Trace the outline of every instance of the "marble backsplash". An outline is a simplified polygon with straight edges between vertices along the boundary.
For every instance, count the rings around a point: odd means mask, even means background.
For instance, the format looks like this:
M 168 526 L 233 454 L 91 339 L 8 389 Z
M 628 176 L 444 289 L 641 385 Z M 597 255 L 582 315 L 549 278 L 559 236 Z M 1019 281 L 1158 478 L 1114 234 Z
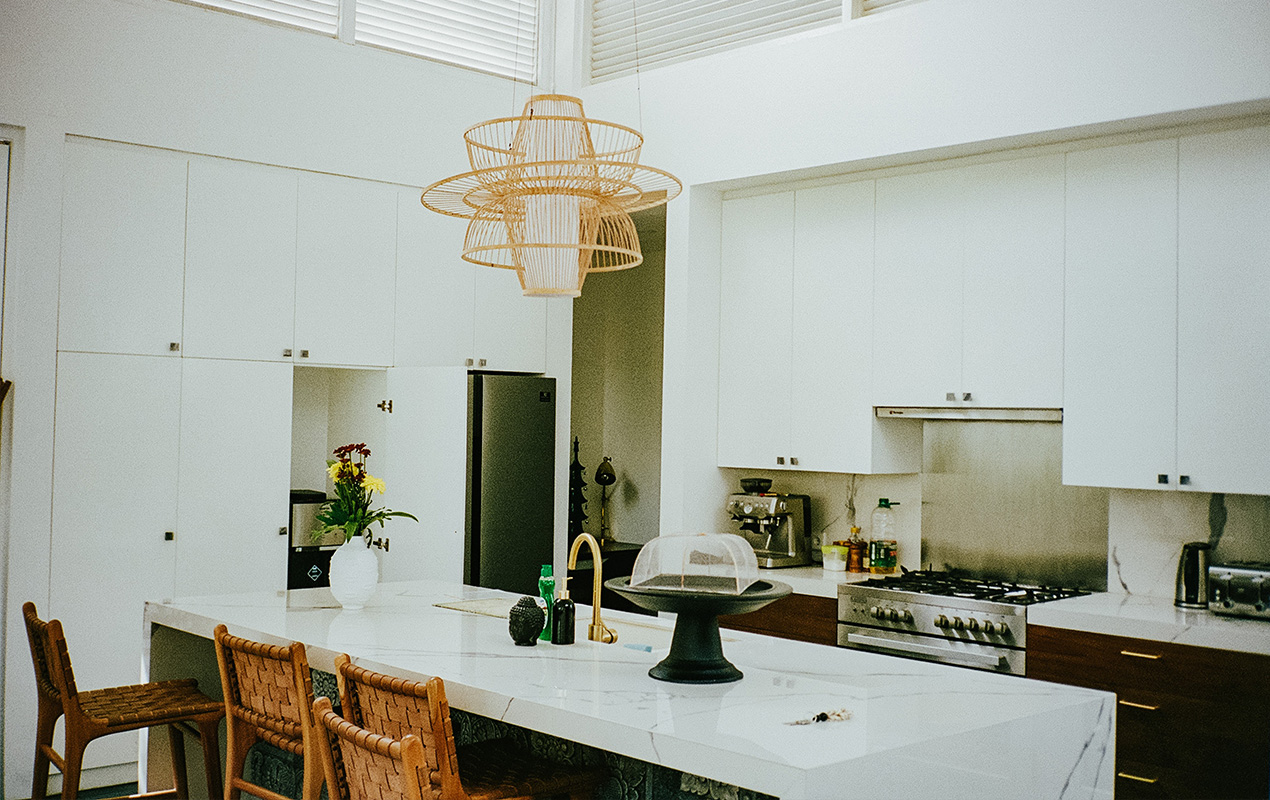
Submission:
M 1175 587 L 1177 562 L 1183 543 L 1195 541 L 1211 541 L 1214 545 L 1211 560 L 1215 562 L 1242 560 L 1270 561 L 1270 497 L 1255 495 L 1212 495 L 1207 493 L 1112 490 L 1109 500 L 1108 538 L 1108 591 L 1172 598 Z

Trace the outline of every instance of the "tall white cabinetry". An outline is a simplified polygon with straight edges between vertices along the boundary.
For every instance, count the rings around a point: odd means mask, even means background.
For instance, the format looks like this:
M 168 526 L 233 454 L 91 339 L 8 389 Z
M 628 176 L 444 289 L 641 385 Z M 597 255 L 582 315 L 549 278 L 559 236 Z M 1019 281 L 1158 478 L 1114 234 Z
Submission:
M 1265 376 L 1270 373 L 1270 320 L 1260 300 L 1270 288 L 1270 217 L 1270 129 L 1260 127 L 1075 152 L 1068 155 L 1066 382 L 1064 434 L 1064 479 L 1065 483 L 1129 488 L 1270 494 L 1270 467 L 1264 455 L 1270 444 L 1270 409 Z
M 873 326 L 875 353 L 874 405 L 1054 408 L 1062 406 L 1063 156 L 1054 154 L 883 178 L 877 181 L 877 242 Z
M 721 466 L 859 473 L 917 471 L 920 467 L 920 423 L 876 420 L 868 396 L 872 376 L 873 182 L 867 181 L 728 200 L 723 203 L 718 458 Z

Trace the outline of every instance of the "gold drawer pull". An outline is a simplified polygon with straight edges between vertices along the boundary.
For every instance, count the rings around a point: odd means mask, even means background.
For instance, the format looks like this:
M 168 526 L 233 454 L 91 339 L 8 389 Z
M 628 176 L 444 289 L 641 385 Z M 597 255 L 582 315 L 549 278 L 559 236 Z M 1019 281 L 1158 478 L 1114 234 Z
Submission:
M 1158 778 L 1147 778 L 1123 772 L 1118 772 L 1117 777 L 1144 783 L 1149 784 L 1153 784 L 1157 782 Z
M 1159 709 L 1159 705 L 1150 705 L 1133 702 L 1125 700 L 1119 700 L 1118 704 L 1125 706 L 1143 710 L 1154 711 Z
M 1161 654 L 1149 654 L 1126 650 L 1121 650 L 1120 653 L 1125 656 L 1140 658 L 1150 660 L 1157 660 L 1163 657 Z

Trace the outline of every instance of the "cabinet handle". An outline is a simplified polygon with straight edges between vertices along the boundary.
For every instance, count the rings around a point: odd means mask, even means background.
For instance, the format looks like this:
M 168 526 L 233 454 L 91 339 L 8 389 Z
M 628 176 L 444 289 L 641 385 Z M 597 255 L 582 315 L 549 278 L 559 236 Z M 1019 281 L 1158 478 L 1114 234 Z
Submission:
M 1155 711 L 1159 709 L 1159 705 L 1153 705 L 1143 704 L 1125 700 L 1119 700 L 1118 704 L 1128 707 L 1150 711 Z
M 283 350 L 283 357 L 288 358 L 292 357 L 293 351 L 290 347 Z
M 776 461 L 778 465 L 784 465 L 785 461 L 785 457 L 781 456 L 777 456 Z
M 465 366 L 466 366 L 470 367 L 474 365 L 474 359 L 470 358 L 466 358 L 468 359 L 465 359 Z
M 1158 660 L 1162 658 L 1162 654 L 1149 654 L 1126 650 L 1121 650 L 1120 653 L 1125 656 L 1145 659 L 1150 660 Z
M 179 352 L 180 348 L 180 342 L 169 342 L 169 352 Z
M 1158 474 L 1156 483 L 1166 485 L 1169 483 L 1169 478 L 1167 474 Z
M 1157 782 L 1158 778 L 1148 778 L 1124 772 L 1117 772 L 1117 777 L 1148 784 L 1153 784 Z
M 1190 485 L 1190 475 L 1179 475 L 1179 485 Z
M 955 402 L 956 398 L 956 394 L 953 392 L 947 392 L 946 395 L 946 401 Z
M 799 461 L 797 457 L 790 457 L 790 464 L 795 466 L 799 464 Z
M 278 531 L 278 535 L 282 536 L 286 536 L 288 533 L 288 526 L 281 526 Z
M 968 392 L 964 392 L 962 398 L 963 401 L 972 401 L 972 393 Z
M 300 357 L 303 358 L 308 358 L 309 356 L 309 350 L 303 348 L 300 352 Z
M 164 531 L 164 541 L 173 541 L 175 537 L 175 533 L 172 531 Z
M 481 358 L 478 362 L 478 366 L 483 367 L 487 365 L 487 359 Z

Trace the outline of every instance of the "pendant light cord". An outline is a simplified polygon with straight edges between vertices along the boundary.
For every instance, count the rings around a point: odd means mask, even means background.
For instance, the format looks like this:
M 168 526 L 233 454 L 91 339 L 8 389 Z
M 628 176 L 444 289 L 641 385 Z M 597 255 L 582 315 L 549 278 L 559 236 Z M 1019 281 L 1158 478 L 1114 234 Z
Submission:
M 644 128 L 642 118 L 642 99 L 640 73 L 640 62 L 637 0 L 631 0 L 632 10 L 632 29 L 634 41 L 635 59 L 635 69 L 636 85 L 638 130 L 642 132 Z

